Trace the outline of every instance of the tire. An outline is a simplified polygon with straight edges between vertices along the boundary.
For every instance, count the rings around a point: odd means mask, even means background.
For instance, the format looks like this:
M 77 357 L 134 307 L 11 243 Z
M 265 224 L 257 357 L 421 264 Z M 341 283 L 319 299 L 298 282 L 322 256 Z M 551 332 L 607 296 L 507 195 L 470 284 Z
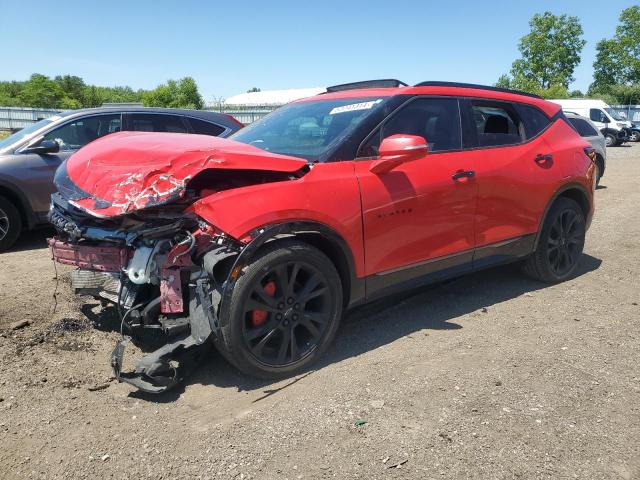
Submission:
M 254 377 L 274 379 L 293 375 L 304 370 L 322 356 L 333 340 L 341 319 L 343 297 L 341 280 L 332 261 L 316 248 L 302 242 L 286 240 L 274 243 L 265 247 L 251 263 L 243 269 L 242 274 L 235 284 L 229 301 L 223 303 L 220 314 L 221 338 L 215 344 L 222 354 L 241 371 Z
M 603 175 L 604 167 L 604 163 L 603 158 L 599 155 L 597 155 L 595 164 L 596 166 L 596 186 L 598 186 Z
M 0 196 L 0 252 L 9 249 L 15 242 L 19 236 L 22 229 L 22 220 L 19 211 L 11 201 L 4 197 Z
M 640 132 L 636 131 L 632 131 L 632 132 L 629 139 L 634 142 L 640 142 Z
M 618 140 L 615 135 L 614 135 L 610 133 L 607 133 L 604 135 L 605 139 L 605 143 L 606 147 L 612 147 L 617 145 L 618 144 Z
M 524 273 L 535 279 L 551 283 L 561 282 L 571 277 L 577 266 L 583 251 L 586 229 L 585 216 L 580 207 L 575 201 L 568 198 L 560 197 L 552 206 L 543 225 L 538 241 L 537 248 L 529 258 L 523 264 Z

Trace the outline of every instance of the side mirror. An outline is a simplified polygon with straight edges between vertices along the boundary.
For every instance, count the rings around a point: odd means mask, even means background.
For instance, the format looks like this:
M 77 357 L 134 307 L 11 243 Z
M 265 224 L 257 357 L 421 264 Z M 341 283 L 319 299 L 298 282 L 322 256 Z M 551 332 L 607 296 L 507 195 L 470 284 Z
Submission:
M 383 139 L 379 148 L 379 159 L 372 163 L 369 170 L 375 174 L 384 173 L 390 171 L 401 164 L 419 159 L 428 153 L 428 145 L 426 140 L 422 137 L 414 135 L 396 134 Z
M 43 140 L 28 146 L 20 152 L 23 153 L 46 154 L 59 152 L 60 147 L 57 141 L 53 140 Z

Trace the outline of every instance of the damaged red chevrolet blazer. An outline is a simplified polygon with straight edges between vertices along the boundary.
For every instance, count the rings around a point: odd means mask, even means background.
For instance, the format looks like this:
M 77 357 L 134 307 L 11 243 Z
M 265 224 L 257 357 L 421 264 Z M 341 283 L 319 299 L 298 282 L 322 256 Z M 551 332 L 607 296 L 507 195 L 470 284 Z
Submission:
M 528 94 L 478 85 L 426 82 L 411 87 L 392 79 L 333 86 L 327 93 L 288 104 L 226 139 L 194 135 L 133 132 L 116 133 L 88 144 L 58 169 L 50 217 L 59 234 L 49 242 L 56 261 L 77 266 L 71 278 L 77 293 L 91 295 L 116 305 L 124 329 L 137 339 L 148 329 L 163 332 L 165 345 L 142 358 L 132 372 L 121 372 L 125 338 L 111 354 L 116 377 L 146 391 L 159 392 L 176 384 L 184 374 L 180 366 L 190 352 L 212 342 L 231 363 L 247 374 L 269 378 L 291 375 L 309 367 L 329 347 L 345 310 L 389 293 L 500 264 L 521 261 L 524 272 L 542 281 L 557 282 L 572 276 L 578 264 L 593 211 L 595 172 L 593 149 L 569 126 L 558 105 Z

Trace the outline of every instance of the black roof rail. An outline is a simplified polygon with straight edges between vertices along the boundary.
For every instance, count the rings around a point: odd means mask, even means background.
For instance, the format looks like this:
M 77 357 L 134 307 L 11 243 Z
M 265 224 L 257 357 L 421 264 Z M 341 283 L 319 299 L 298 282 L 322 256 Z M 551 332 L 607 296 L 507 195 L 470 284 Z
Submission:
M 450 87 L 454 87 L 486 90 L 517 94 L 535 98 L 541 99 L 543 98 L 538 95 L 518 90 L 511 89 L 498 87 L 475 84 L 451 82 L 437 81 L 426 81 L 415 85 L 417 87 L 435 86 Z
M 329 93 L 355 89 L 378 88 L 395 88 L 408 85 L 405 83 L 396 79 L 380 79 L 376 80 L 370 80 L 348 83 L 327 87 L 325 93 Z

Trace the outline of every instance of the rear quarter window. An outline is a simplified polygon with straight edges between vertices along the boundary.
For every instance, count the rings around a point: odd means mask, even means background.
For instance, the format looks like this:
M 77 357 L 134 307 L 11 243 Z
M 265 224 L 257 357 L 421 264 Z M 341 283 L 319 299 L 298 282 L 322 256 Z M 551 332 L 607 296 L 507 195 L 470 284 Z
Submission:
M 536 136 L 549 126 L 551 121 L 545 114 L 535 107 L 521 104 L 515 104 L 516 110 L 521 119 L 527 140 Z
M 198 134 L 214 136 L 218 136 L 222 134 L 226 129 L 220 125 L 206 121 L 194 118 L 189 117 L 188 120 L 194 132 L 194 133 Z
M 582 119 L 576 118 L 568 118 L 568 120 L 575 129 L 580 135 L 582 137 L 589 137 L 598 135 L 597 131 L 586 121 Z

